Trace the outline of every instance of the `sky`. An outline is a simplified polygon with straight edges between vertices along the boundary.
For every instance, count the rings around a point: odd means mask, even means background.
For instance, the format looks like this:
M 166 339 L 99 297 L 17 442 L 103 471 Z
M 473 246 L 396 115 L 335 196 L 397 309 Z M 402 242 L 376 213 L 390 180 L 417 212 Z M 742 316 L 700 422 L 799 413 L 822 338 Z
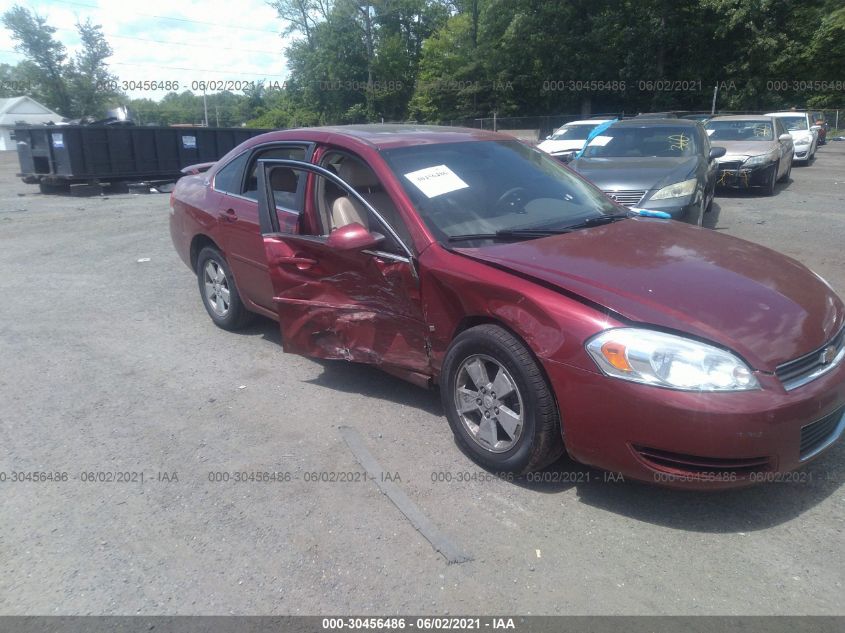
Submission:
M 279 35 L 284 25 L 264 0 L 208 0 L 201 2 L 178 0 L 150 0 L 131 2 L 115 0 L 0 0 L 0 14 L 17 3 L 47 18 L 48 24 L 58 29 L 54 36 L 64 44 L 71 56 L 80 44 L 74 25 L 88 18 L 100 25 L 115 53 L 108 61 L 111 72 L 121 81 L 179 81 L 179 92 L 191 88 L 194 82 L 214 82 L 207 92 L 216 92 L 217 82 L 245 82 L 263 80 L 282 83 L 287 75 L 284 52 L 287 42 Z M 5 28 L 0 27 L 0 63 L 14 64 L 24 57 L 14 52 L 14 42 Z M 160 100 L 168 90 L 149 91 L 130 88 L 124 91 L 134 98 L 143 97 Z M 198 84 L 193 92 L 202 93 Z

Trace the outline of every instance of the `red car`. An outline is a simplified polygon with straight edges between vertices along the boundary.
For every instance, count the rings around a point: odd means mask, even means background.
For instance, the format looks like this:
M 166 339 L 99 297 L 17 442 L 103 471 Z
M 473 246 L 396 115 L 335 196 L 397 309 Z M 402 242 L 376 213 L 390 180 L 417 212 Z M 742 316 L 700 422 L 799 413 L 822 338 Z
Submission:
M 731 487 L 770 479 L 802 466 L 833 444 L 845 429 L 845 306 L 825 281 L 799 263 L 761 246 L 619 206 L 556 160 L 509 137 L 477 130 L 398 126 L 354 126 L 273 132 L 248 140 L 212 166 L 198 166 L 178 182 L 171 199 L 171 234 L 179 255 L 197 275 L 200 294 L 211 319 L 223 329 L 239 329 L 255 312 L 279 321 L 285 352 L 372 364 L 421 386 L 439 386 L 450 426 L 462 450 L 489 470 L 523 473 L 545 467 L 566 451 L 575 460 L 642 480 L 685 487 Z

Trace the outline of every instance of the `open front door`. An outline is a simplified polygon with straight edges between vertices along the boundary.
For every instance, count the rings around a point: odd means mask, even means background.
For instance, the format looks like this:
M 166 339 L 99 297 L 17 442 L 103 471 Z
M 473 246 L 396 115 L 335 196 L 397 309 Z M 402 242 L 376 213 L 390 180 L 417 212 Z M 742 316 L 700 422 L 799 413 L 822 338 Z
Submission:
M 419 280 L 411 252 L 385 220 L 350 186 L 333 173 L 316 165 L 292 160 L 262 160 L 258 171 L 260 224 L 285 351 L 309 356 L 369 363 L 424 375 L 430 375 L 426 331 L 421 308 Z M 309 176 L 307 210 L 316 211 L 316 193 L 330 190 L 334 193 L 335 225 L 322 228 L 323 235 L 290 234 L 280 230 L 275 201 L 285 182 L 291 182 Z

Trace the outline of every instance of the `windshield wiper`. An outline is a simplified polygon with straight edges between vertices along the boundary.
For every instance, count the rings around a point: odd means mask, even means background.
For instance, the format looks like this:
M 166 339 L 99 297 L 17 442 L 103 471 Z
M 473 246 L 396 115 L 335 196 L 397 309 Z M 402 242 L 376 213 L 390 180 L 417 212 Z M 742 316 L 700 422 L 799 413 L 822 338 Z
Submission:
M 494 240 L 529 239 L 534 239 L 569 232 L 570 228 L 551 229 L 530 228 L 524 229 L 504 229 L 491 233 L 482 233 L 457 235 L 448 237 L 449 242 L 456 242 L 491 239 Z
M 616 213 L 584 219 L 584 221 L 563 227 L 564 229 L 569 230 L 598 226 L 611 223 L 631 217 L 631 214 L 627 213 Z
M 491 233 L 481 233 L 450 236 L 448 241 L 453 242 L 493 239 L 507 240 L 512 239 L 535 239 L 552 235 L 563 234 L 579 229 L 602 225 L 625 219 L 630 217 L 630 213 L 616 213 L 589 218 L 577 223 L 557 228 L 548 228 L 536 227 L 508 229 L 504 229 Z

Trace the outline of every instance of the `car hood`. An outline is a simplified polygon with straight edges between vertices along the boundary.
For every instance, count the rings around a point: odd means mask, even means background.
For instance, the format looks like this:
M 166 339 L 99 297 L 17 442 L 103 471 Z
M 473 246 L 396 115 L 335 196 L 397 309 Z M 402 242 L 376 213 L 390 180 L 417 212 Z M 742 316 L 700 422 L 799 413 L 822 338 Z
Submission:
M 567 151 L 579 151 L 587 141 L 583 140 L 548 140 L 544 141 L 538 145 L 538 149 L 548 153 L 555 153 Z
M 635 157 L 579 158 L 568 165 L 603 190 L 645 190 L 658 189 L 664 186 L 685 180 L 693 176 L 698 163 L 698 156 L 689 157 Z
M 831 339 L 842 326 L 845 315 L 843 303 L 822 279 L 794 259 L 750 242 L 668 220 L 633 218 L 607 225 L 524 242 L 455 249 L 465 255 L 558 288 L 611 311 L 626 320 L 686 333 L 721 345 L 741 355 L 754 368 L 771 373 L 780 364 L 815 350 Z
M 719 159 L 719 162 L 724 162 L 729 160 L 733 157 L 747 157 L 761 155 L 769 153 L 776 149 L 777 145 L 775 142 L 755 141 L 713 141 L 714 145 L 726 148 L 726 154 L 724 158 Z

